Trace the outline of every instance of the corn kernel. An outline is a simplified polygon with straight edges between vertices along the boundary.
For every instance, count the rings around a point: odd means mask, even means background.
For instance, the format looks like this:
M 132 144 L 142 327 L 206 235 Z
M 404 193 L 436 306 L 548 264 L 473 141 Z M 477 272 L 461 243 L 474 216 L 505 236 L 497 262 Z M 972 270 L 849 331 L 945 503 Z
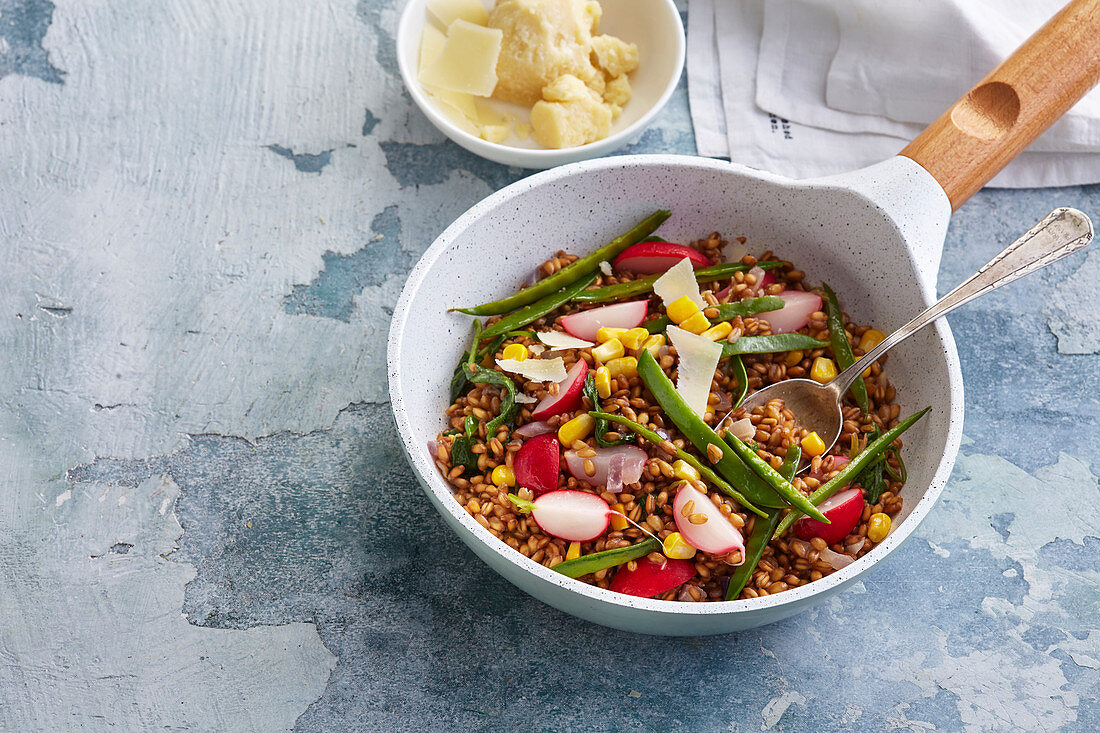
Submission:
M 595 425 L 595 419 L 589 413 L 583 413 L 561 425 L 558 431 L 558 438 L 563 445 L 568 446 L 579 440 L 583 441 L 593 432 Z
M 710 323 L 701 310 L 697 312 L 680 323 L 679 326 L 685 330 L 697 334 L 701 334 L 710 327 Z
M 815 359 L 812 366 L 810 375 L 813 380 L 823 384 L 828 382 L 837 376 L 837 368 L 835 363 L 832 359 L 822 356 Z
M 867 536 L 872 542 L 879 543 L 883 541 L 888 535 L 891 529 L 891 520 L 889 516 L 883 513 L 872 514 L 868 522 Z
M 732 325 L 728 322 L 721 322 L 704 331 L 701 335 L 713 341 L 719 341 L 725 339 L 732 331 Z
M 601 399 L 605 399 L 611 396 L 611 376 L 610 371 L 607 366 L 602 366 L 596 369 L 594 379 L 597 392 Z M 599 406 L 593 406 L 594 409 Z
M 666 306 L 666 312 L 669 318 L 674 323 L 679 324 L 700 311 L 696 304 L 686 295 L 675 300 Z
M 493 469 L 491 475 L 491 479 L 494 485 L 499 486 L 514 486 L 516 482 L 513 470 L 506 465 L 502 464 Z
M 597 332 L 597 342 L 601 344 L 609 341 L 613 339 L 621 339 L 622 336 L 627 333 L 628 329 L 612 327 L 600 327 Z
M 641 348 L 650 352 L 655 359 L 659 358 L 659 351 L 665 344 L 665 338 L 664 334 L 654 334 L 647 338 L 643 343 Z
M 514 343 L 505 347 L 502 353 L 502 357 L 505 359 L 513 359 L 517 361 L 524 361 L 528 356 L 528 348 L 522 344 Z
M 672 464 L 673 471 L 675 476 L 680 479 L 690 481 L 695 481 L 700 480 L 701 476 L 698 470 L 680 458 Z
M 859 343 L 859 347 L 865 354 L 881 343 L 887 336 L 876 329 L 869 329 L 863 334 Z
M 620 340 L 627 349 L 634 350 L 638 349 L 650 336 L 649 332 L 646 328 L 636 327 L 625 331 L 619 338 Z
M 796 350 L 788 352 L 784 360 L 784 364 L 789 368 L 796 366 L 802 361 L 804 355 L 802 350 Z
M 635 377 L 638 373 L 637 367 L 638 363 L 636 358 L 632 356 L 626 356 L 614 359 L 606 363 L 612 377 Z
M 577 559 L 580 555 L 581 546 L 579 542 L 574 541 L 570 543 L 566 555 L 566 560 L 572 560 Z
M 619 503 L 615 503 L 610 506 L 611 510 L 616 513 L 611 515 L 610 521 L 611 530 L 620 531 L 628 528 L 629 524 L 625 516 L 625 508 L 623 504 Z
M 691 559 L 696 553 L 696 548 L 687 543 L 679 532 L 672 532 L 663 540 L 663 552 L 665 556 L 671 559 Z
M 617 339 L 612 339 L 592 349 L 592 354 L 595 359 L 602 363 L 606 363 L 612 360 L 623 356 L 625 351 L 621 342 Z
M 801 440 L 801 445 L 804 452 L 810 457 L 816 457 L 824 454 L 827 448 L 819 435 L 815 432 L 811 432 Z

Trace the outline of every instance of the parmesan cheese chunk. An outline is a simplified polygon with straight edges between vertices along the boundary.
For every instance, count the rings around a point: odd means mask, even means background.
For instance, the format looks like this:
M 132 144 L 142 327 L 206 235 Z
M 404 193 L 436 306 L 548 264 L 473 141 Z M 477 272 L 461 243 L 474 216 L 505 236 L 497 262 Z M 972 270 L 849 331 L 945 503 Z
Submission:
M 683 296 L 687 296 L 699 309 L 705 308 L 705 302 L 701 296 L 691 260 L 685 257 L 654 282 L 653 290 L 663 301 L 666 307 L 671 303 Z
M 421 68 L 419 77 L 422 84 L 453 92 L 461 92 L 489 98 L 497 83 L 496 67 L 502 40 L 502 32 L 498 29 L 485 28 L 462 20 L 456 20 L 449 26 L 446 41 L 438 56 L 426 67 Z
M 635 70 L 639 64 L 639 56 L 636 44 L 625 42 L 616 37 L 608 35 L 600 35 L 591 38 L 591 47 L 595 54 L 599 66 L 610 77 L 618 77 Z
M 578 146 L 606 137 L 610 130 L 612 112 L 597 93 L 591 89 L 580 79 L 571 75 L 564 75 L 543 89 L 544 100 L 534 103 L 530 117 L 536 139 L 540 145 L 549 148 L 558 148 Z
M 435 17 L 444 28 L 448 28 L 454 21 L 460 19 L 484 27 L 488 21 L 488 11 L 479 0 L 427 0 L 426 6 L 430 14 Z
M 671 325 L 665 330 L 678 354 L 677 379 L 676 389 L 688 406 L 702 418 L 706 413 L 712 381 L 723 350 L 721 344 Z
M 561 356 L 551 359 L 526 359 L 521 361 L 513 359 L 497 359 L 496 364 L 505 371 L 519 375 L 529 380 L 545 382 L 560 382 L 565 379 L 567 373 Z

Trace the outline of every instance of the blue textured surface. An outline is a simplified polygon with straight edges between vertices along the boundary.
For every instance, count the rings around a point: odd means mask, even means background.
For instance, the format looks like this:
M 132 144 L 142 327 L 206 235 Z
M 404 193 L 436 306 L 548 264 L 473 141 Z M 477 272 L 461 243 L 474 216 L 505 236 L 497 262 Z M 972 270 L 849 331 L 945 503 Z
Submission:
M 338 660 L 324 692 L 297 720 L 298 730 L 535 730 L 782 731 L 1100 729 L 1100 595 L 1097 584 L 1100 527 L 1060 531 L 1060 517 L 1031 512 L 1032 501 L 1062 508 L 1063 516 L 1097 503 L 1100 354 L 1059 354 L 1042 307 L 1085 258 L 1079 254 L 1022 283 L 985 297 L 950 318 L 962 361 L 967 403 L 964 449 L 943 499 L 914 537 L 854 590 L 793 619 L 744 633 L 707 639 L 640 637 L 595 626 L 559 613 L 517 591 L 474 557 L 444 526 L 411 476 L 398 443 L 387 403 L 376 401 L 350 405 L 325 429 L 246 439 L 192 434 L 176 452 L 143 459 L 98 458 L 67 473 L 75 496 L 104 485 L 134 487 L 168 474 L 181 489 L 175 511 L 185 532 L 170 560 L 193 565 L 198 574 L 187 586 L 182 610 L 191 624 L 205 628 L 243 629 L 309 621 Z M 399 82 L 393 50 L 394 3 L 359 3 L 362 31 L 377 41 L 372 56 L 388 79 L 384 95 L 353 116 L 380 149 L 362 177 L 393 177 L 392 200 L 374 201 L 369 226 L 332 244 L 316 275 L 279 293 L 283 314 L 353 324 L 366 319 L 368 290 L 383 320 L 416 256 L 456 215 L 491 191 L 529 174 L 480 159 L 437 136 L 410 135 L 386 110 L 410 108 Z M 1054 206 L 1069 205 L 1100 214 L 1100 186 L 1036 191 L 982 191 L 957 214 L 949 231 L 939 278 L 941 293 L 960 281 Z M 51 3 L 0 0 L 3 34 L 18 55 L 0 59 L 0 71 L 61 82 L 41 47 Z M 629 152 L 694 153 L 683 82 L 666 112 Z M 329 177 L 350 142 L 310 155 L 272 144 L 262 155 L 287 157 L 303 178 Z M 444 204 L 419 191 L 453 180 Z M 132 543 L 118 542 L 108 552 L 130 556 Z M 374 331 L 370 348 L 382 351 L 384 332 Z

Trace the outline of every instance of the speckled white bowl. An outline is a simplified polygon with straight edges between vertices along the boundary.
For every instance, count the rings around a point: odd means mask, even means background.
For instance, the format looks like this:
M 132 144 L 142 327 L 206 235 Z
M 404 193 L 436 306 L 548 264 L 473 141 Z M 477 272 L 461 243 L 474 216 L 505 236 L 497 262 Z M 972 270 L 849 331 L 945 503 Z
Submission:
M 398 26 L 396 41 L 398 65 L 405 85 L 416 104 L 435 127 L 460 146 L 480 156 L 501 164 L 533 169 L 543 169 L 602 156 L 638 140 L 648 125 L 667 103 L 681 76 L 685 57 L 685 38 L 682 20 L 672 0 L 599 0 L 604 11 L 599 30 L 639 45 L 640 67 L 630 75 L 633 97 L 614 124 L 608 137 L 583 146 L 561 149 L 544 149 L 531 138 L 523 142 L 514 138 L 499 144 L 484 140 L 456 126 L 441 109 L 438 102 L 427 94 L 418 80 L 418 55 L 423 27 L 428 20 L 424 0 L 410 0 L 403 11 Z M 491 0 L 483 0 L 487 7 L 492 5 Z
M 963 406 L 962 383 L 954 342 L 943 320 L 890 352 L 889 373 L 904 415 L 930 404 L 934 410 L 905 435 L 905 457 L 909 473 L 904 506 L 891 535 L 865 557 L 827 578 L 774 596 L 720 603 L 691 604 L 630 597 L 594 587 L 555 573 L 517 553 L 478 524 L 457 504 L 426 446 L 444 428 L 450 375 L 470 337 L 470 317 L 446 312 L 451 307 L 486 301 L 509 294 L 555 249 L 583 253 L 621 233 L 656 208 L 670 208 L 674 214 L 657 233 L 673 241 L 694 240 L 717 230 L 728 238 L 744 235 L 752 252 L 770 249 L 804 269 L 810 282 L 829 281 L 855 319 L 889 333 L 935 299 L 934 280 L 950 210 L 946 195 L 926 171 L 906 158 L 895 158 L 862 171 L 822 180 L 797 182 L 710 159 L 662 155 L 628 156 L 577 163 L 534 175 L 502 189 L 471 208 L 441 235 L 412 270 L 393 315 L 388 347 L 390 399 L 403 446 L 423 489 L 445 520 L 476 554 L 515 585 L 562 611 L 608 626 L 650 634 L 695 635 L 728 632 L 776 621 L 837 593 L 890 554 L 914 529 L 935 503 L 947 479 L 959 447 Z M 423 339 L 425 324 L 433 324 L 433 339 Z M 901 599 L 903 587 L 891 591 Z

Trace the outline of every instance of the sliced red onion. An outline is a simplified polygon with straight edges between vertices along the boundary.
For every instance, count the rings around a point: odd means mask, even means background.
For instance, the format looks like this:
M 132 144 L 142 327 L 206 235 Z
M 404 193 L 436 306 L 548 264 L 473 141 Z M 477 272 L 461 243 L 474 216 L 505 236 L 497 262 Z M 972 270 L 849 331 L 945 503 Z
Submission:
M 754 276 L 754 280 L 755 284 L 753 289 L 754 293 L 758 293 L 761 289 L 763 284 L 763 280 L 766 274 L 764 270 L 758 266 L 754 266 L 745 274 Z
M 728 432 L 743 441 L 749 440 L 755 437 L 756 429 L 752 423 L 750 418 L 746 417 L 735 421 L 727 428 Z
M 840 570 L 854 562 L 854 559 L 848 555 L 834 552 L 827 547 L 819 552 L 820 559 L 835 569 Z
M 866 542 L 866 538 L 860 538 L 859 540 L 850 544 L 845 546 L 845 549 L 848 554 L 855 555 L 862 549 Z
M 811 314 L 821 310 L 822 300 L 820 296 L 812 293 L 801 291 L 785 291 L 777 295 L 786 302 L 783 308 L 765 313 L 760 316 L 770 324 L 772 333 L 778 334 L 797 331 L 806 325 Z
M 437 454 L 438 445 L 435 440 L 428 440 L 427 445 L 430 455 L 433 460 L 436 458 Z
M 714 294 L 717 300 L 721 301 L 729 295 L 732 290 L 733 285 L 731 280 L 731 284 Z
M 621 493 L 623 486 L 623 472 L 626 459 L 624 455 L 620 453 L 611 457 L 608 463 L 608 471 L 606 489 L 609 493 Z
M 524 438 L 529 438 L 557 431 L 556 428 L 544 421 L 537 421 L 528 423 L 516 429 L 513 433 Z
M 597 455 L 587 459 L 580 456 L 574 450 L 567 450 L 564 454 L 568 470 L 577 479 L 595 487 L 605 486 L 611 491 L 609 479 L 612 459 L 619 454 L 624 458 L 619 478 L 620 486 L 635 483 L 640 480 L 648 456 L 644 450 L 636 446 L 628 445 L 621 445 L 593 449 Z M 585 473 L 584 466 L 586 460 L 591 460 L 595 470 L 594 475 L 590 476 Z

